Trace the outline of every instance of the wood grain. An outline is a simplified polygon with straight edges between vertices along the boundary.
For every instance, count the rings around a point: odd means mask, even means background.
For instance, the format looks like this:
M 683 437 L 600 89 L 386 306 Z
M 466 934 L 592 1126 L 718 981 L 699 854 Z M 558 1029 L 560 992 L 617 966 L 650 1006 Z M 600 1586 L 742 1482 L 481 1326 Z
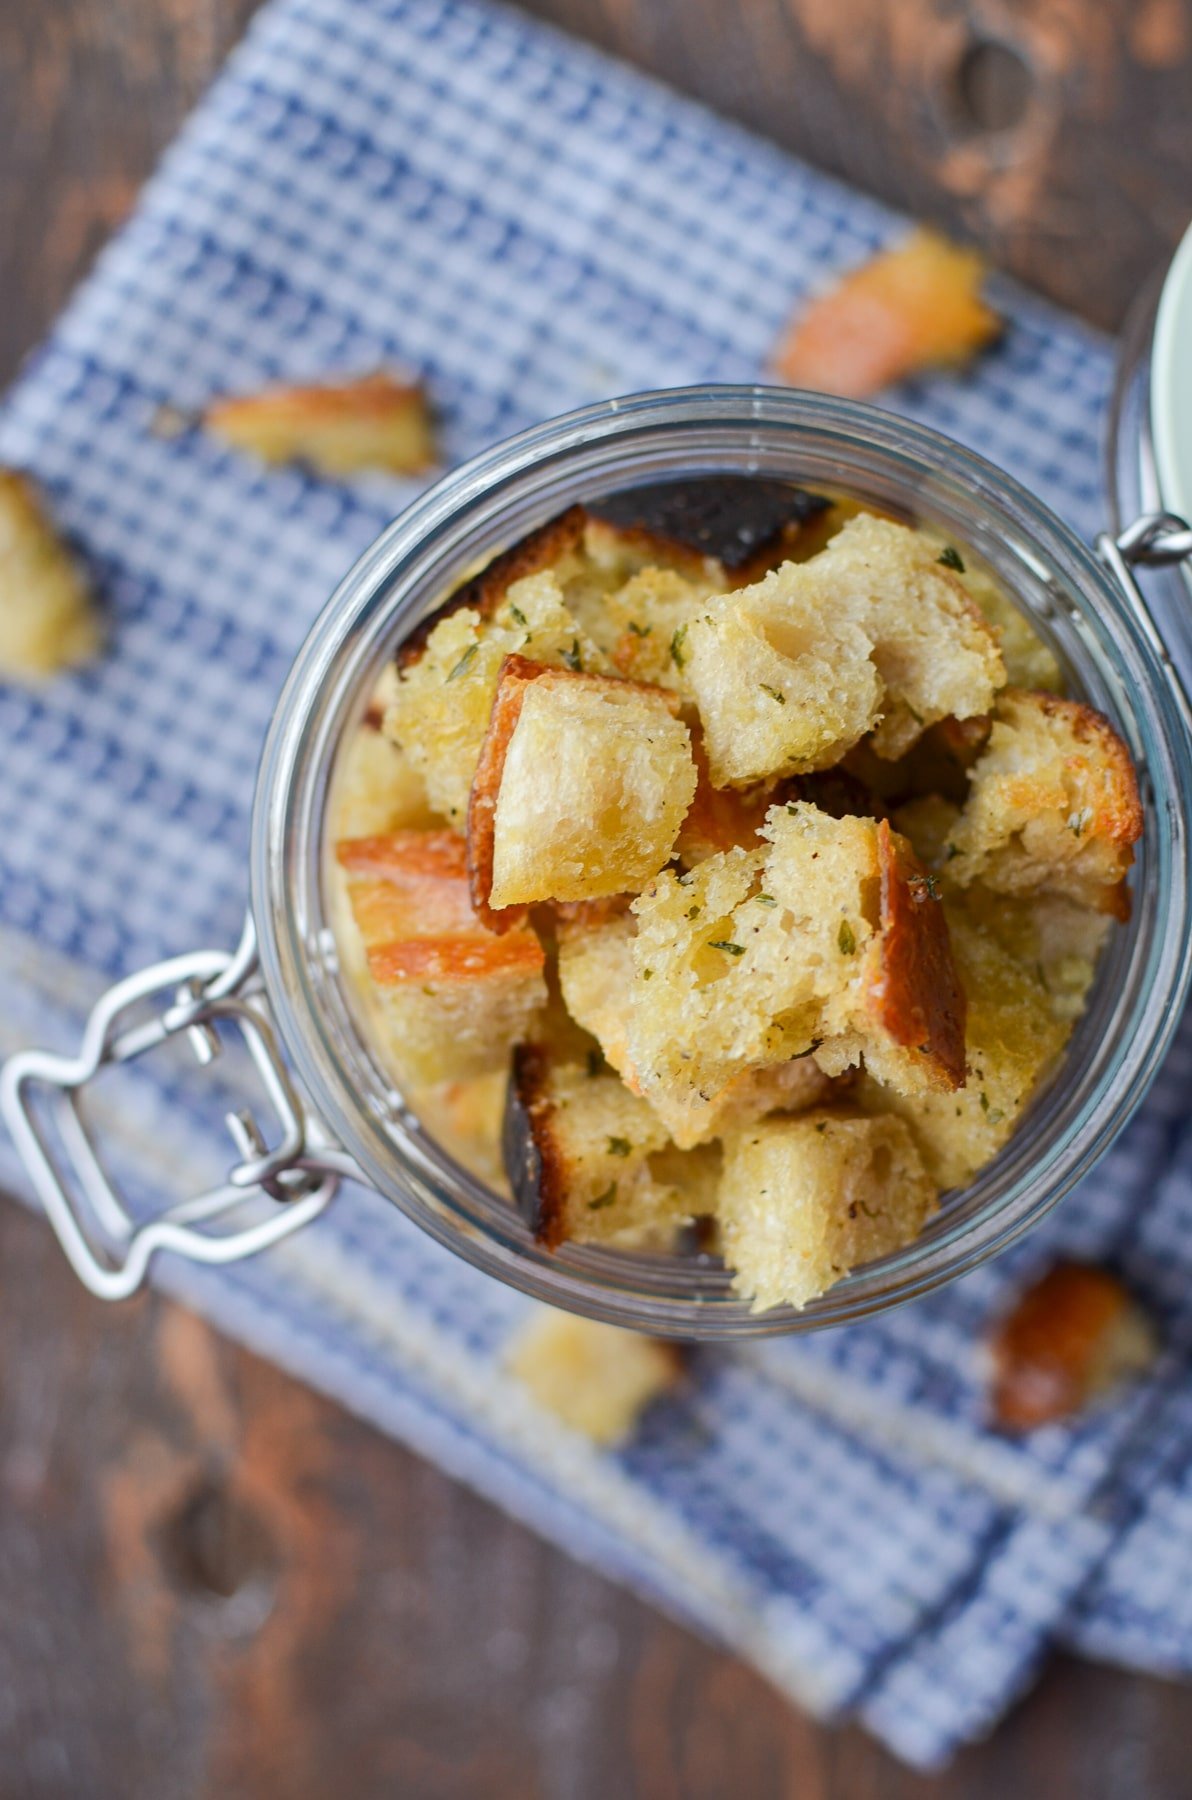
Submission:
M 399 1794 L 406 1800 L 603 1799 L 998 1800 L 1014 1794 L 1176 1800 L 1189 1792 L 1192 1714 L 1185 1689 L 1062 1660 L 996 1736 L 935 1781 L 908 1774 L 856 1729 L 821 1730 L 748 1670 L 545 1545 L 429 1467 L 163 1301 L 106 1309 L 81 1293 L 44 1226 L 10 1205 L 0 1207 L 0 1795 L 5 1800 L 324 1800 L 324 1796 Z M 812 0 L 540 0 L 536 7 L 907 207 L 968 227 L 1042 287 L 1110 322 L 1192 204 L 1192 136 L 1186 115 L 1188 16 L 1183 0 L 890 1 Z M 252 12 L 250 0 L 4 0 L 0 21 L 0 374 L 10 373 L 50 321 Z M 988 129 L 1023 100 L 1021 73 L 971 53 L 972 33 L 1026 43 L 1048 86 L 1010 133 Z M 960 127 L 944 101 L 954 76 L 964 97 Z
M 714 0 L 522 0 L 528 10 L 563 24 L 894 205 L 984 245 L 999 265 L 1107 329 L 1117 329 L 1139 287 L 1169 252 L 1192 215 L 1192 5 L 1189 0 L 743 0 L 729 8 Z

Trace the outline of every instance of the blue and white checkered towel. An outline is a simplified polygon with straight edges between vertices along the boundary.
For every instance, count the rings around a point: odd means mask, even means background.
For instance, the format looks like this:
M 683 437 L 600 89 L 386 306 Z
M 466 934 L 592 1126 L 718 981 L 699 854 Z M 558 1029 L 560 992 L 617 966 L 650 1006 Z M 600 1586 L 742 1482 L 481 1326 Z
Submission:
M 339 485 L 260 467 L 196 433 L 165 442 L 150 430 L 155 409 L 286 379 L 397 364 L 423 371 L 443 416 L 451 460 L 576 404 L 649 386 L 755 378 L 794 300 L 895 232 L 897 220 L 737 129 L 535 24 L 471 0 L 273 0 L 2 412 L 0 459 L 32 469 L 87 558 L 113 619 L 111 654 L 38 694 L 0 688 L 0 958 L 4 1042 L 73 1042 L 82 1009 L 112 977 L 179 949 L 235 942 L 243 903 L 248 812 L 260 739 L 291 656 L 340 574 L 413 491 L 380 478 Z M 244 1268 L 207 1273 L 162 1261 L 160 1279 L 219 1323 L 438 1461 L 567 1547 L 720 1636 L 817 1713 L 856 1712 L 904 1758 L 929 1766 L 992 1724 L 1055 1641 L 1171 1672 L 1192 1665 L 1192 1382 L 1192 1129 L 1187 1102 L 1192 1036 L 1185 1031 L 1141 1118 L 1052 1222 L 1012 1255 L 916 1307 L 843 1332 L 699 1355 L 690 1391 L 656 1409 L 628 1449 L 608 1455 L 542 1427 L 528 1398 L 495 1372 L 500 1348 L 529 1303 L 449 1257 L 372 1194 L 347 1193 L 312 1233 Z M 978 1343 L 1002 1291 L 1062 1248 L 1118 1265 L 1166 1325 L 1167 1350 L 1156 1376 L 1111 1407 L 1018 1445 L 983 1430 Z M 895 402 L 1002 463 L 1088 533 L 1104 519 L 1097 441 L 1110 377 L 1111 348 L 1081 325 L 1008 291 L 1009 337 L 972 375 L 908 385 Z M 161 1194 L 223 1160 L 222 1135 L 170 1090 L 144 1086 L 108 1111 L 126 1157 Z M 6 1141 L 0 1177 L 23 1185 Z

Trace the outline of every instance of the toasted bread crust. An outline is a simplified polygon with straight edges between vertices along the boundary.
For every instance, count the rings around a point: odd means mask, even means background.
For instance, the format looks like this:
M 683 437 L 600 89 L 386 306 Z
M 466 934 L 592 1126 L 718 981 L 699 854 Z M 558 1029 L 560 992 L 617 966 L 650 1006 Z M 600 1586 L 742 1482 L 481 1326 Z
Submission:
M 1120 1280 L 1108 1270 L 1067 1260 L 1056 1264 L 1022 1293 L 1009 1313 L 1000 1322 L 991 1341 L 993 1367 L 992 1408 L 994 1423 L 1003 1430 L 1018 1434 L 1070 1415 L 1118 1376 L 1140 1372 L 1155 1351 L 1154 1337 L 1140 1307 Z
M 588 504 L 590 528 L 596 536 L 605 533 L 645 556 L 696 573 L 712 562 L 741 584 L 754 579 L 793 554 L 806 523 L 828 509 L 828 500 L 785 482 L 738 476 L 710 476 L 655 483 L 624 491 Z
M 490 905 L 493 879 L 496 810 L 508 750 L 521 713 L 527 689 L 535 682 L 623 691 L 630 689 L 661 698 L 672 716 L 679 716 L 680 698 L 665 688 L 582 671 L 561 670 L 512 653 L 503 659 L 486 735 L 470 792 L 467 823 L 467 858 L 473 908 L 492 931 L 503 932 L 526 916 L 522 905 L 496 909 Z
M 520 1213 L 537 1241 L 549 1250 L 557 1249 L 564 1236 L 563 1204 L 566 1188 L 566 1169 L 551 1127 L 556 1109 L 548 1093 L 550 1064 L 547 1052 L 535 1044 L 522 1044 L 514 1049 L 502 1134 L 502 1149 L 505 1166 Z
M 912 1054 L 931 1076 L 935 1085 L 955 1089 L 964 1085 L 966 997 L 953 960 L 946 919 L 933 885 L 905 841 L 882 819 L 877 834 L 881 887 L 881 931 L 874 947 L 874 964 L 866 1001 L 872 1017 L 893 1040 Z
M 404 670 L 421 659 L 430 635 L 441 621 L 466 607 L 488 619 L 514 581 L 551 569 L 564 557 L 581 546 L 586 518 L 584 508 L 576 505 L 542 525 L 493 559 L 482 571 L 467 581 L 415 627 L 398 648 L 396 659 L 398 670 Z

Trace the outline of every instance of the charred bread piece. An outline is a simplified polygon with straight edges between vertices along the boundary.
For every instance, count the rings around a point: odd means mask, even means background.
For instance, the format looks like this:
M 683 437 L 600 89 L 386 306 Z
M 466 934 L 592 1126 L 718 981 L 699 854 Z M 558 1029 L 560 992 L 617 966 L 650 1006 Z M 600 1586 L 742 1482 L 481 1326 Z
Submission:
M 531 575 L 566 569 L 582 550 L 585 520 L 584 508 L 574 505 L 493 558 L 482 571 L 465 582 L 441 605 L 429 614 L 403 641 L 397 653 L 397 669 L 403 670 L 420 660 L 430 636 L 441 621 L 466 608 L 482 619 L 489 619 L 513 585 Z
M 339 842 L 336 855 L 347 879 L 348 902 L 364 948 L 372 997 L 379 1008 L 390 1052 L 405 1078 L 416 1085 L 463 1079 L 488 1072 L 526 1032 L 546 997 L 543 949 L 534 932 L 524 924 L 499 937 L 487 930 L 470 907 L 464 843 L 453 832 L 402 830 L 387 835 Z
M 883 1085 L 869 1089 L 865 1104 L 899 1113 L 910 1124 L 930 1173 L 942 1188 L 960 1187 L 990 1161 L 1010 1138 L 1028 1104 L 1054 1066 L 1070 1034 L 1073 1009 L 1060 1003 L 1046 983 L 1046 970 L 1040 961 L 1024 962 L 1005 948 L 993 931 L 983 928 L 965 897 L 954 897 L 944 902 L 952 953 L 967 1000 L 965 1023 L 966 1084 L 954 1093 L 924 1090 L 914 1094 L 898 1093 L 883 1073 Z
M 684 642 L 689 680 L 704 726 L 713 781 L 718 785 L 742 785 L 765 778 L 831 768 L 865 735 L 878 758 L 896 760 L 935 719 L 984 715 L 1006 677 L 994 634 L 951 570 L 939 562 L 935 543 L 909 528 L 867 514 L 848 521 L 822 552 L 807 563 L 786 565 L 757 584 L 725 597 L 691 621 Z
M 210 403 L 202 414 L 202 425 L 236 449 L 248 451 L 270 464 L 299 463 L 332 476 L 373 468 L 406 475 L 426 472 L 437 460 L 431 414 L 421 386 L 380 371 L 346 382 L 270 388 L 253 395 L 223 398 Z
M 0 467 L 0 679 L 39 680 L 87 659 L 98 650 L 101 634 L 91 595 L 74 560 L 56 534 L 39 492 L 24 474 Z
M 614 1074 L 580 1064 L 558 1064 L 539 1046 L 527 1044 L 515 1049 L 503 1131 L 504 1164 L 519 1210 L 538 1242 L 553 1250 L 565 1242 L 617 1244 L 623 1246 L 669 1245 L 678 1227 L 692 1216 L 679 1188 L 655 1180 L 649 1158 L 669 1144 L 668 1134 L 649 1106 L 628 1090 Z
M 628 554 L 690 573 L 723 572 L 725 584 L 739 587 L 790 557 L 806 525 L 827 509 L 830 501 L 784 481 L 755 476 L 713 475 L 677 479 L 628 489 L 589 504 L 588 545 L 593 556 Z
M 647 1405 L 678 1386 L 684 1373 L 680 1348 L 637 1333 L 543 1307 L 536 1307 L 531 1319 L 518 1333 L 505 1353 L 505 1366 L 524 1386 L 537 1404 L 566 1427 L 600 1446 L 615 1445 L 631 1435 Z
M 1022 1433 L 1075 1415 L 1114 1386 L 1143 1374 L 1155 1361 L 1159 1349 L 1155 1328 L 1140 1304 L 1119 1279 L 1106 1269 L 1069 1260 L 1056 1263 L 1024 1290 L 993 1331 L 990 1345 L 992 1366 L 991 1407 L 994 1425 L 1007 1432 Z
M 517 580 L 494 602 L 486 616 L 467 606 L 442 618 L 429 635 L 422 655 L 401 671 L 383 722 L 386 734 L 399 744 L 424 780 L 431 806 L 461 832 L 465 830 L 469 794 L 488 727 L 504 657 L 514 653 L 540 664 L 582 672 L 608 673 L 612 666 L 582 628 L 566 604 L 556 573 L 548 570 Z
M 502 664 L 490 721 L 472 786 L 468 814 L 468 858 L 475 909 L 499 930 L 517 906 L 548 900 L 574 902 L 638 891 L 666 862 L 697 785 L 687 727 L 677 718 L 678 700 L 665 689 L 544 665 L 511 654 Z
M 860 1060 L 904 1092 L 954 1088 L 964 1080 L 964 996 L 952 963 L 937 891 L 886 822 L 852 818 L 835 820 L 803 802 L 771 809 L 759 851 L 732 850 L 712 857 L 682 877 L 662 872 L 632 906 L 639 927 L 630 944 L 634 965 L 625 1052 L 632 1076 L 680 1144 L 699 1142 L 710 1110 L 738 1076 L 812 1052 L 823 1070 L 836 1076 Z
M 951 837 L 948 873 L 961 886 L 978 880 L 995 892 L 1016 895 L 1044 892 L 1061 895 L 1124 920 L 1129 917 L 1129 896 L 1124 884 L 1144 824 L 1137 784 L 1128 749 L 1106 719 L 1090 707 L 1049 694 L 1006 690 L 998 700 L 988 747 L 973 768 L 969 795 Z
M 867 398 L 890 384 L 929 367 L 961 365 L 1000 335 L 1002 322 L 979 296 L 986 266 L 981 256 L 926 230 L 916 230 L 906 240 L 844 275 L 834 287 L 799 311 L 774 355 L 775 372 L 790 385 L 853 398 Z
M 776 1117 L 727 1136 L 717 1212 L 725 1261 L 735 1271 L 734 1287 L 758 1312 L 785 1303 L 800 1309 L 852 1270 L 913 1242 L 935 1208 L 936 1192 L 905 1123 L 893 1117 L 877 1118 L 830 1109 L 817 1109 L 793 1119 Z

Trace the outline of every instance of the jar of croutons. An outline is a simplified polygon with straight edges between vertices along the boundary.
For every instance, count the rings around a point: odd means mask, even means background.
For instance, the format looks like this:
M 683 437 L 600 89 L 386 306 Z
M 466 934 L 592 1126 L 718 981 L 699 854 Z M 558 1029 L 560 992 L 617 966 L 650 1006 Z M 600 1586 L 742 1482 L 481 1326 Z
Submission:
M 806 1329 L 857 1318 L 925 1292 L 993 1255 L 1040 1219 L 1100 1157 L 1138 1104 L 1171 1038 L 1191 976 L 1186 795 L 1192 788 L 1188 703 L 1135 586 L 1131 564 L 1174 544 L 1172 520 L 1088 548 L 1031 494 L 967 449 L 874 408 L 786 390 L 711 386 L 611 401 L 530 431 L 450 474 L 400 517 L 346 577 L 286 681 L 261 763 L 251 843 L 251 928 L 235 958 L 181 958 L 106 1001 L 81 1062 L 19 1057 L 6 1073 L 6 1108 L 72 1261 L 96 1292 L 129 1293 L 158 1244 L 217 1261 L 261 1248 L 321 1211 L 344 1178 L 360 1178 L 478 1267 L 557 1305 L 658 1334 L 705 1338 Z M 87 1166 L 73 1186 L 45 1145 L 31 1090 L 70 1086 L 101 1062 L 187 1033 L 202 1060 L 220 1021 L 244 1033 L 279 1124 L 233 1119 L 239 1159 L 225 1187 L 140 1232 L 125 1263 L 98 1253 L 85 1214 L 120 1204 Z M 154 1026 L 131 1026 L 127 1007 L 158 995 Z

